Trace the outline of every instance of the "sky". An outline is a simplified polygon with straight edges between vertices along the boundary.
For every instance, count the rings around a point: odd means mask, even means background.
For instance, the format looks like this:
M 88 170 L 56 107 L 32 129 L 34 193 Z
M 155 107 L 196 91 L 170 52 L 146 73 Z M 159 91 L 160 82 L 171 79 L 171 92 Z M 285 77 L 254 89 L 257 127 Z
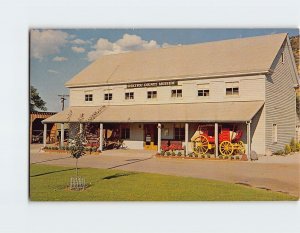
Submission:
M 69 94 L 69 89 L 64 87 L 64 84 L 83 69 L 98 58 L 106 55 L 139 50 L 144 50 L 165 47 L 199 43 L 213 41 L 280 33 L 288 33 L 290 36 L 299 35 L 299 29 L 276 28 L 260 29 L 160 29 L 41 29 L 37 28 L 30 31 L 30 84 L 37 88 L 41 97 L 46 103 L 47 111 L 51 111 L 56 112 L 61 111 L 60 94 Z M 66 101 L 64 106 L 68 106 L 68 101 Z

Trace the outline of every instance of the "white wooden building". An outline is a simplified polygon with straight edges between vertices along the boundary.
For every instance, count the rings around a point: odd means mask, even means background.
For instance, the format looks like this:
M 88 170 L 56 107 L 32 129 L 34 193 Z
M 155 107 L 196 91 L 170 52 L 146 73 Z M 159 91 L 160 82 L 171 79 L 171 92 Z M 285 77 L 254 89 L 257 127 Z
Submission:
M 296 134 L 296 105 L 295 88 L 299 85 L 297 72 L 287 33 L 196 44 L 103 56 L 84 69 L 64 85 L 70 89 L 70 104 L 69 108 L 43 121 L 46 130 L 48 123 L 97 123 L 100 131 L 108 125 L 118 125 L 125 143 L 128 148 L 140 149 L 147 148 L 160 150 L 161 140 L 181 140 L 183 145 L 187 145 L 186 153 L 192 152 L 190 140 L 199 124 L 209 123 L 215 126 L 215 132 L 221 126 L 230 126 L 234 125 L 244 132 L 242 139 L 246 146 L 246 152 L 249 157 L 249 151 L 254 151 L 258 154 L 264 154 L 282 149 Z M 100 151 L 103 145 L 103 136 L 100 136 Z

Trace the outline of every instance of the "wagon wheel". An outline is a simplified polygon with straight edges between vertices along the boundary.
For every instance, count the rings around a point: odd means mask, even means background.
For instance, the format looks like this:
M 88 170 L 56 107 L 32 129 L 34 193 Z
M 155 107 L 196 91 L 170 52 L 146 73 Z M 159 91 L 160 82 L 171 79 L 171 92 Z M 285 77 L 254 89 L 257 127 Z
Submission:
M 209 144 L 208 140 L 205 136 L 201 135 L 194 141 L 193 148 L 194 153 L 198 154 L 199 155 L 203 155 L 207 153 L 208 149 L 208 144 Z
M 245 147 L 243 142 L 241 141 L 240 140 L 237 144 L 237 152 L 240 154 L 245 154 Z
M 219 148 L 220 146 L 220 153 L 224 156 L 231 156 L 233 152 L 234 148 L 232 143 L 228 141 L 224 141 L 220 144 Z

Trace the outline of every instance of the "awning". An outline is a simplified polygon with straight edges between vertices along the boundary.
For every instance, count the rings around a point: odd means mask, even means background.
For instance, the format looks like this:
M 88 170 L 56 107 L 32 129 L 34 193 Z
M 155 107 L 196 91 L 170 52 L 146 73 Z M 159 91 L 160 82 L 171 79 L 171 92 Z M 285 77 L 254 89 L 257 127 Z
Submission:
M 94 107 L 90 106 L 73 106 L 44 120 L 43 123 L 57 123 L 80 122 L 91 122 L 114 123 L 147 122 L 226 122 L 243 122 L 251 120 L 264 104 L 264 101 L 236 101 L 234 102 L 218 102 L 202 103 L 158 104 L 130 105 L 106 105 Z

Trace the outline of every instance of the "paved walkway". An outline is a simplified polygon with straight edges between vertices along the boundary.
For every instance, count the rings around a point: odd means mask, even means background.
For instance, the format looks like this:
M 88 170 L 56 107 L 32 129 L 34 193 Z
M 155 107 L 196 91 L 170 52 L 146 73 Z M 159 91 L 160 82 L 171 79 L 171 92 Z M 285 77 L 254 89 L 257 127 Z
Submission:
M 300 153 L 285 157 L 270 156 L 261 158 L 257 161 L 252 162 L 234 161 L 218 161 L 196 160 L 179 159 L 157 158 L 152 155 L 156 152 L 140 150 L 112 150 L 103 152 L 100 156 L 88 155 L 83 157 L 79 160 L 78 167 L 86 167 L 115 169 L 131 171 L 155 173 L 172 175 L 201 178 L 216 180 L 247 185 L 264 189 L 288 193 L 299 197 L 300 177 Z M 39 152 L 40 145 L 33 145 L 31 149 L 30 163 L 36 163 L 69 166 L 75 166 L 75 160 L 66 154 L 51 154 L 43 152 Z

